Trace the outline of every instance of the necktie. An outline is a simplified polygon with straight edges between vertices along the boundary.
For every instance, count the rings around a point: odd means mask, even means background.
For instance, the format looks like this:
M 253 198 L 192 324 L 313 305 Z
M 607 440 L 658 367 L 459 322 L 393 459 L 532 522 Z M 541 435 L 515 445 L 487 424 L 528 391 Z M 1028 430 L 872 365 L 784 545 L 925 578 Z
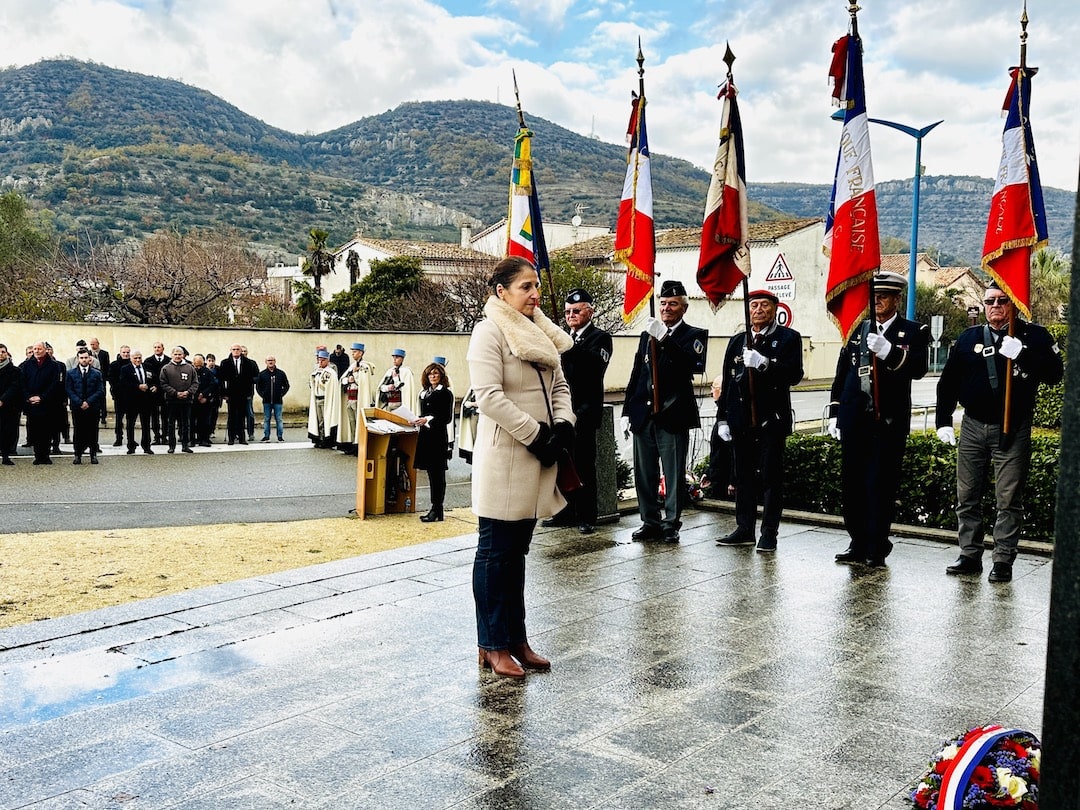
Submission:
M 140 365 L 137 369 L 139 383 L 140 385 L 145 383 L 143 368 Z

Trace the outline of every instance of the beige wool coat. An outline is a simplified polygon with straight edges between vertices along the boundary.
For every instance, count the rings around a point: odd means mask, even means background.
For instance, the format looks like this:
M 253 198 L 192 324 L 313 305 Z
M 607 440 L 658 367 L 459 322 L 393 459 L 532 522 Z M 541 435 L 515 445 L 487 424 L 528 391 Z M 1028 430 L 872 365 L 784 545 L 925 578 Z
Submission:
M 531 320 L 493 295 L 484 306 L 486 318 L 474 328 L 467 354 L 471 380 L 480 415 L 473 448 L 472 509 L 480 517 L 508 521 L 550 517 L 560 511 L 567 503 L 556 487 L 557 466 L 544 468 L 527 447 L 539 434 L 541 422 L 549 422 L 544 387 L 555 419 L 574 423 L 569 387 L 563 375 L 559 355 L 574 345 L 571 338 L 537 309 Z M 543 386 L 534 364 L 541 368 Z

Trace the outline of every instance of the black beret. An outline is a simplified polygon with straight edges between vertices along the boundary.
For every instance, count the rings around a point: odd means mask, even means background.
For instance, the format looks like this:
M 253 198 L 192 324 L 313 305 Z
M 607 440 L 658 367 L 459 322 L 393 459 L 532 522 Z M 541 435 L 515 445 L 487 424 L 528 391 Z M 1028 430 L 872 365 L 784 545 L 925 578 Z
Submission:
M 671 279 L 663 281 L 660 294 L 661 297 L 669 297 L 686 296 L 687 294 L 685 287 L 681 281 Z
M 565 304 L 571 304 L 584 303 L 591 304 L 593 303 L 593 299 L 589 292 L 580 288 L 578 288 L 570 291 L 565 300 Z

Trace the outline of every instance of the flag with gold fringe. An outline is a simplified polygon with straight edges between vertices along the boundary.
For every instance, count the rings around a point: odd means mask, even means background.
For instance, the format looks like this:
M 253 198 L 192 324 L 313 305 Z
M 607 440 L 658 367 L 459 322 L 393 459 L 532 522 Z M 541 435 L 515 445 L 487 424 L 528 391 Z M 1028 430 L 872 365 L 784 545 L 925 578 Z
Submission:
M 827 309 L 846 343 L 856 327 L 870 312 L 869 282 L 880 265 L 878 222 L 863 74 L 861 37 L 853 32 L 834 43 L 830 75 L 834 83 L 833 98 L 845 110 L 830 206 L 825 225 L 824 254 L 830 258 L 825 295 Z
M 706 202 L 696 281 L 716 311 L 744 278 L 750 275 L 749 227 L 744 154 L 741 123 L 737 103 L 737 89 L 732 81 L 726 81 L 717 96 L 723 100 L 719 143 Z
M 614 245 L 615 259 L 624 264 L 626 270 L 625 291 L 622 315 L 624 321 L 630 323 L 651 298 L 653 291 L 655 264 L 655 234 L 654 230 L 650 159 L 646 128 L 644 99 L 635 97 L 632 104 L 632 112 L 628 129 L 629 143 L 626 172 L 617 221 Z
M 1025 317 L 1030 318 L 1030 259 L 1032 252 L 1046 245 L 1048 241 L 1047 225 L 1041 184 L 1029 119 L 1031 78 L 1037 69 L 1016 67 L 1010 70 L 1011 82 L 1003 109 L 1006 120 L 1002 138 L 1002 155 L 991 202 L 983 250 L 982 267 L 1002 287 Z

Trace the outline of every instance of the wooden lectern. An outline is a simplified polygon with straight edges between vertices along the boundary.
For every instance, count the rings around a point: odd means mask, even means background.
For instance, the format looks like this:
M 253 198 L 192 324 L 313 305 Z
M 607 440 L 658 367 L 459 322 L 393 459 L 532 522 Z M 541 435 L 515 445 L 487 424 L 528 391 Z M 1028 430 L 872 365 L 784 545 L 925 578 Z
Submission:
M 357 442 L 358 454 L 356 504 L 355 511 L 358 518 L 363 519 L 368 514 L 377 515 L 389 513 L 416 512 L 416 472 L 414 466 L 418 429 L 403 418 L 381 408 L 364 408 L 362 418 L 358 420 Z M 397 455 L 398 463 L 392 463 Z

